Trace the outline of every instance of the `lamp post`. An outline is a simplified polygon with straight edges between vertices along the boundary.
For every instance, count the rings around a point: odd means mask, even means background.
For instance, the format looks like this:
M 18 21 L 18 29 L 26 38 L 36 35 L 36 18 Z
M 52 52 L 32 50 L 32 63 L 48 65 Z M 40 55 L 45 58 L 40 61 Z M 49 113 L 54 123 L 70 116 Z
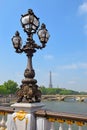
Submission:
M 38 80 L 34 79 L 35 75 L 35 72 L 33 68 L 32 61 L 33 54 L 38 50 L 36 49 L 43 49 L 45 47 L 50 35 L 49 34 L 47 28 L 46 30 L 46 25 L 44 23 L 42 24 L 40 30 L 39 27 L 40 25 L 39 18 L 36 17 L 32 9 L 29 9 L 27 14 L 21 15 L 21 19 L 20 19 L 22 26 L 28 37 L 27 36 L 26 44 L 22 46 L 22 38 L 20 37 L 20 33 L 17 31 L 16 30 L 15 36 L 12 37 L 12 42 L 14 47 L 16 51 L 16 53 L 23 53 L 23 51 L 26 55 L 28 59 L 27 66 L 24 72 L 24 77 L 26 78 L 22 80 L 22 84 L 20 85 L 20 89 L 16 92 L 17 96 L 17 102 L 28 102 L 26 103 L 40 102 L 41 100 L 41 92 L 38 88 L 37 81 Z M 41 45 L 36 44 L 34 40 L 33 41 L 33 36 L 36 32 L 38 36 L 41 43 Z

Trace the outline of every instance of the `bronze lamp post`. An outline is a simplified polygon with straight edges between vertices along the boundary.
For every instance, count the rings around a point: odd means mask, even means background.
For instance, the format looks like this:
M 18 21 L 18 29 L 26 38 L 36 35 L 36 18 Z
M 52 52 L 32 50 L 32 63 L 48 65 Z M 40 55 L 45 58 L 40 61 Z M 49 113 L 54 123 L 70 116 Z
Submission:
M 41 100 L 41 92 L 38 88 L 39 86 L 37 85 L 37 81 L 38 80 L 34 79 L 35 75 L 35 72 L 32 65 L 32 60 L 33 54 L 38 50 L 36 49 L 41 49 L 45 47 L 48 40 L 50 36 L 47 29 L 46 30 L 46 25 L 44 23 L 42 24 L 40 29 L 38 29 L 40 25 L 39 18 L 36 17 L 32 9 L 29 9 L 27 14 L 21 15 L 21 19 L 20 19 L 22 26 L 28 37 L 27 36 L 26 44 L 22 46 L 22 38 L 21 38 L 19 33 L 17 30 L 14 37 L 13 35 L 12 42 L 14 47 L 16 51 L 16 53 L 23 53 L 23 51 L 26 55 L 28 59 L 27 67 L 26 68 L 24 72 L 24 77 L 26 78 L 22 80 L 22 84 L 20 85 L 20 89 L 16 92 L 17 96 L 17 102 L 28 102 L 26 103 L 40 102 Z M 33 41 L 33 36 L 36 32 L 38 36 L 41 43 L 41 45 L 36 44 L 34 40 Z

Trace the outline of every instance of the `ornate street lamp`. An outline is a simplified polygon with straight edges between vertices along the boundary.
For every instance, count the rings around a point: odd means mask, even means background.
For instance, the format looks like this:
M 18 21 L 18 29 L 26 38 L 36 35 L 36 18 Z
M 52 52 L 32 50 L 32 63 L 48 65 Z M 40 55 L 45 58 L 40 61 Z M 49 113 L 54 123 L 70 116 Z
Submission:
M 22 80 L 22 84 L 20 85 L 20 89 L 16 92 L 17 96 L 17 102 L 29 102 L 27 103 L 40 102 L 41 100 L 41 92 L 38 88 L 37 81 L 38 80 L 34 79 L 35 75 L 35 72 L 32 65 L 32 59 L 33 55 L 36 51 L 37 49 L 41 49 L 45 47 L 48 40 L 50 36 L 47 29 L 46 30 L 46 25 L 44 23 L 42 24 L 40 29 L 38 29 L 40 25 L 39 18 L 36 17 L 32 9 L 29 9 L 27 14 L 22 15 L 21 18 L 21 23 L 24 30 L 28 36 L 27 40 L 25 45 L 22 46 L 22 38 L 21 38 L 19 33 L 17 30 L 14 37 L 13 35 L 12 42 L 14 47 L 17 53 L 22 53 L 22 52 L 26 53 L 26 55 L 28 58 L 27 68 L 25 70 L 24 75 L 25 79 Z M 34 33 L 38 33 L 37 34 L 41 43 L 41 45 L 36 44 L 34 40 L 33 39 L 33 35 Z

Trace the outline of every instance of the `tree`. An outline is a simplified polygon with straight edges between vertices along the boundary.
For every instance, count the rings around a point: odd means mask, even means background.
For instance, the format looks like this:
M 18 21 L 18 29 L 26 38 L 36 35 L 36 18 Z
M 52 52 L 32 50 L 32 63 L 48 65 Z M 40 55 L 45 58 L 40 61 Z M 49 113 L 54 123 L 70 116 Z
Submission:
M 15 82 L 11 80 L 6 81 L 8 82 L 4 82 L 3 86 L 6 90 L 8 95 L 9 94 L 15 94 L 15 93 L 18 89 L 18 84 Z
M 6 88 L 2 85 L 0 85 L 0 95 L 6 95 L 7 93 Z
M 46 89 L 44 86 L 41 86 L 40 89 L 43 95 L 46 95 L 47 94 Z

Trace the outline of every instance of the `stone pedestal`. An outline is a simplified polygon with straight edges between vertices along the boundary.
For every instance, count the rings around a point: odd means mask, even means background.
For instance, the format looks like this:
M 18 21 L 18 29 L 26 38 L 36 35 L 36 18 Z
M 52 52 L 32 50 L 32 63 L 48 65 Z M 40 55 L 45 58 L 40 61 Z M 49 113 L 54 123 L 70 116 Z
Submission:
M 21 110 L 25 111 L 29 113 L 32 113 L 38 110 L 39 109 L 43 108 L 45 105 L 42 103 L 16 103 L 10 106 L 13 108 L 14 108 L 15 112 L 17 112 Z
M 16 103 L 10 106 L 13 108 L 14 108 L 15 112 L 13 114 L 9 114 L 7 118 L 7 130 L 50 130 L 51 125 L 51 121 L 50 123 L 45 117 L 35 117 L 34 112 L 38 110 L 43 108 L 44 107 L 46 106 L 42 103 Z
M 10 106 L 13 107 L 15 111 L 11 116 L 9 113 L 7 120 L 7 130 L 36 130 L 36 127 L 38 123 L 37 124 L 37 120 L 34 115 L 34 112 L 42 108 L 43 106 L 44 108 L 44 104 L 40 103 L 16 103 Z

